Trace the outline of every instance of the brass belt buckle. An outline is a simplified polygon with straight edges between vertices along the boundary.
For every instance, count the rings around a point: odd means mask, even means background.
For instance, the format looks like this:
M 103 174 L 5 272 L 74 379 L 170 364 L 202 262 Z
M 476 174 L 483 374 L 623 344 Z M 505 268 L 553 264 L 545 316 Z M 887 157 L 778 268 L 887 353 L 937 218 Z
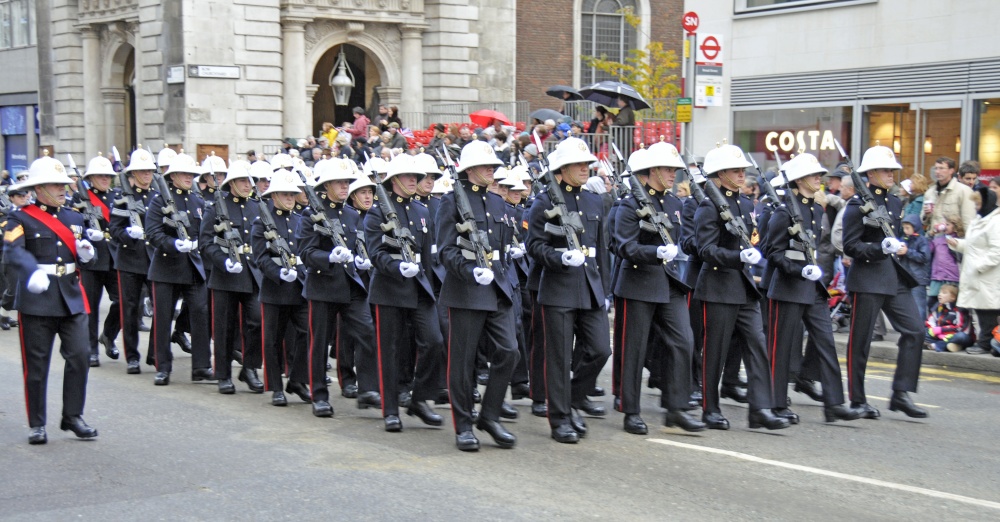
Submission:
M 56 267 L 55 274 L 57 277 L 61 277 L 65 275 L 66 273 L 66 266 L 63 264 L 57 264 Z
M 582 253 L 583 253 L 585 257 L 590 257 L 589 254 L 590 250 L 588 246 L 582 246 Z

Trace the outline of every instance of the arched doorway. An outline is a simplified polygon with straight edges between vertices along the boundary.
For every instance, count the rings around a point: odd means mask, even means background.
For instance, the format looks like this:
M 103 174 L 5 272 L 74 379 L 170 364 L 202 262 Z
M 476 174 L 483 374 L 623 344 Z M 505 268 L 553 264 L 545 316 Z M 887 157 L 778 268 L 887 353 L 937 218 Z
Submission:
M 319 86 L 313 98 L 312 125 L 309 132 L 318 134 L 323 122 L 330 122 L 339 127 L 343 122 L 353 122 L 352 108 L 359 106 L 367 109 L 371 100 L 368 92 L 379 85 L 379 72 L 364 50 L 349 44 L 342 44 L 330 48 L 321 56 L 314 69 L 312 83 Z M 347 106 L 336 106 L 329 80 L 341 48 L 343 48 L 346 60 L 355 78 L 355 85 L 351 92 Z
M 104 83 L 102 87 L 102 95 L 104 102 L 105 150 L 110 150 L 112 145 L 117 146 L 121 152 L 133 150 L 137 145 L 137 136 L 135 82 L 135 54 L 134 47 L 128 43 L 122 42 L 116 49 L 105 66 Z

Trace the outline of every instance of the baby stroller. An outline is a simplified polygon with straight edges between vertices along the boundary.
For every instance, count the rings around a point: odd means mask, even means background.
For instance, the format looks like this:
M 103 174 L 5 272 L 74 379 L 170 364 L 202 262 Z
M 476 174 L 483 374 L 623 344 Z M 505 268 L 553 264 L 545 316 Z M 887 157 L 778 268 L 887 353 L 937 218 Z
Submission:
M 830 296 L 828 300 L 828 305 L 830 309 L 832 328 L 832 332 L 837 332 L 843 328 L 848 328 L 850 324 L 851 311 L 851 307 L 845 287 L 841 281 L 843 276 L 843 271 L 836 273 L 828 288 L 828 292 Z

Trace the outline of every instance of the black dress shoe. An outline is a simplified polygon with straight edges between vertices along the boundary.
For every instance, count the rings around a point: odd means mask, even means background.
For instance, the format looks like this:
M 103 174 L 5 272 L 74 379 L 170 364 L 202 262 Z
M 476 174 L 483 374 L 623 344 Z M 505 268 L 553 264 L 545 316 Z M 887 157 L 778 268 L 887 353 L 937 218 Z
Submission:
M 169 385 L 170 379 L 170 372 L 157 372 L 154 378 L 154 385 L 161 386 Z
M 64 431 L 72 431 L 78 438 L 85 439 L 93 438 L 98 436 L 98 431 L 94 428 L 90 427 L 82 418 L 81 416 L 73 416 L 71 417 L 64 417 L 61 422 L 60 429 Z
M 511 405 L 506 402 L 502 402 L 500 409 L 500 416 L 501 418 L 510 420 L 518 418 L 519 414 L 518 410 Z
M 138 329 L 139 332 L 146 332 L 146 333 L 150 332 L 150 326 L 144 322 L 140 322 Z
M 239 373 L 238 380 L 246 384 L 251 392 L 256 393 L 264 393 L 264 386 L 257 374 L 255 369 L 251 368 L 243 367 Z
M 729 421 L 720 413 L 711 412 L 713 413 L 703 413 L 702 420 L 708 429 L 723 430 L 729 430 L 730 426 Z
M 423 401 L 412 401 L 406 412 L 408 416 L 415 416 L 422 420 L 426 424 L 432 426 L 439 426 L 443 425 L 443 418 L 438 414 L 434 412 L 432 408 Z
M 884 335 L 880 334 L 877 334 L 873 335 L 872 341 L 878 342 L 883 341 L 884 341 Z
M 502 448 L 513 448 L 516 443 L 516 437 L 505 429 L 505 427 L 498 421 L 490 421 L 480 416 L 476 423 L 476 428 L 489 434 L 497 445 Z
M 304 403 L 311 403 L 312 401 L 310 390 L 304 384 L 294 381 L 288 381 L 284 391 L 297 395 Z
M 326 364 L 326 370 L 329 371 L 333 369 L 332 363 L 328 362 Z
M 141 374 L 141 369 L 139 361 L 129 361 L 127 368 L 127 374 Z
M 659 379 L 651 376 L 648 380 L 647 383 L 647 388 L 652 389 L 660 389 L 661 387 L 661 383 Z
M 894 391 L 891 397 L 889 405 L 890 411 L 901 411 L 908 416 L 914 418 L 924 418 L 928 417 L 928 412 L 916 406 L 912 401 L 907 392 L 903 391 Z
M 489 376 L 489 371 L 479 371 L 476 375 L 476 379 L 477 385 L 481 385 L 484 386 L 488 384 Z
M 400 418 L 396 415 L 389 415 L 384 417 L 384 426 L 385 431 L 390 432 L 398 432 L 402 431 L 402 426 Z
M 859 411 L 859 413 L 861 418 L 870 419 L 877 419 L 880 417 L 880 413 L 878 409 L 874 407 L 867 403 L 861 403 L 851 402 L 851 408 Z
M 701 390 L 696 390 L 692 392 L 690 396 L 690 400 L 697 403 L 701 403 L 703 400 L 703 396 Z
M 180 331 L 175 330 L 172 334 L 170 339 L 172 343 L 178 344 L 182 351 L 190 354 L 192 350 L 191 344 L 186 334 Z
M 593 402 L 588 399 L 571 404 L 573 408 L 580 410 L 589 415 L 595 417 L 602 417 L 606 415 L 606 409 L 598 403 Z
M 0 329 L 8 332 L 11 328 L 18 327 L 18 322 L 10 317 L 4 316 L 0 316 Z
M 111 340 L 103 333 L 99 337 L 99 342 L 104 346 L 106 355 L 113 360 L 118 360 L 120 356 L 120 352 Z
M 334 416 L 334 411 L 332 407 L 329 402 L 320 400 L 313 402 L 312 407 L 313 415 L 317 417 L 330 417 Z
M 330 385 L 333 383 L 333 379 L 328 375 L 326 375 L 325 374 L 324 379 L 325 384 Z
M 218 389 L 220 394 L 235 394 L 236 390 L 235 386 L 232 381 L 232 380 L 228 378 L 219 380 L 218 385 Z
M 639 414 L 626 414 L 623 423 L 624 429 L 627 433 L 641 435 L 646 435 L 648 432 L 648 427 Z
M 792 425 L 799 424 L 800 420 L 799 416 L 793 411 L 786 407 L 787 408 L 776 408 L 771 411 L 775 416 L 787 419 Z
M 577 443 L 580 437 L 576 431 L 568 424 L 563 424 L 551 430 L 551 437 L 559 443 Z
M 216 377 L 212 368 L 198 368 L 192 370 L 192 381 L 197 382 L 211 380 L 216 380 Z
M 722 386 L 720 394 L 720 398 L 728 398 L 742 404 L 748 403 L 747 393 L 747 389 L 734 386 Z
M 233 360 L 241 366 L 243 366 L 244 362 L 243 355 L 242 351 L 238 350 L 237 350 L 233 352 Z
M 357 405 L 358 409 L 381 408 L 381 400 L 379 392 L 370 391 L 368 392 L 360 393 L 357 399 Z
M 574 412 L 570 415 L 569 423 L 570 427 L 578 434 L 579 438 L 584 438 L 588 432 L 588 428 L 583 418 L 579 415 Z
M 843 404 L 837 404 L 839 405 L 827 406 L 824 407 L 824 413 L 826 422 L 833 422 L 837 420 L 851 421 L 860 418 L 861 412 L 856 409 L 847 407 Z
M 771 430 L 783 429 L 789 427 L 791 424 L 789 420 L 775 415 L 773 411 L 769 409 L 762 409 L 749 412 L 749 426 L 751 429 L 764 428 Z
M 690 432 L 698 432 L 703 431 L 708 428 L 707 424 L 692 417 L 684 411 L 676 410 L 670 410 L 665 414 L 664 421 L 664 426 L 669 427 L 679 427 L 685 431 Z M 728 428 L 728 422 L 724 418 L 721 420 L 725 421 Z
M 547 417 L 547 404 L 543 401 L 533 401 L 531 407 L 531 412 L 533 416 L 540 417 Z
M 599 386 L 596 386 L 586 394 L 590 397 L 601 397 L 606 395 L 605 389 Z
M 511 400 L 518 400 L 523 399 L 529 397 L 530 393 L 529 385 L 526 383 L 519 383 L 511 386 Z
M 91 354 L 89 357 L 89 366 L 92 367 L 98 367 L 100 366 L 100 362 L 99 357 L 97 354 Z
M 796 392 L 805 394 L 813 400 L 822 403 L 823 401 L 823 396 L 816 382 L 811 380 L 796 377 L 793 389 Z
M 407 391 L 399 392 L 398 399 L 398 403 L 399 407 L 404 408 L 408 408 L 412 401 L 412 397 L 411 392 Z
M 47 436 L 46 429 L 44 426 L 32 428 L 28 438 L 29 444 L 34 445 L 39 445 L 47 443 Z
M 271 402 L 273 406 L 287 406 L 288 402 L 286 397 L 283 392 L 279 390 L 273 392 Z
M 143 300 L 143 315 L 146 317 L 152 317 L 154 312 L 153 306 L 150 298 L 146 296 Z
M 474 388 L 472 391 L 472 395 L 474 403 L 477 404 L 481 403 L 482 399 L 481 395 L 478 389 Z
M 478 440 L 475 436 L 472 431 L 464 431 L 456 434 L 456 444 L 459 450 L 469 452 L 478 451 L 480 446 Z
M 353 384 L 348 384 L 343 387 L 342 392 L 342 396 L 346 398 L 353 399 L 358 397 L 358 389 L 357 385 Z

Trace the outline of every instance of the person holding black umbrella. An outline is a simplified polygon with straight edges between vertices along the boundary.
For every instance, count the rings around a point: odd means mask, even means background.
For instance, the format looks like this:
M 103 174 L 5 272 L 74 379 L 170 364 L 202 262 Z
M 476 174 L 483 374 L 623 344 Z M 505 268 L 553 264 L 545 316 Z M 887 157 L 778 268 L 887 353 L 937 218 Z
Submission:
M 635 116 L 634 111 L 628 99 L 624 97 L 619 97 L 617 101 L 619 112 L 613 123 L 618 126 L 635 126 Z

